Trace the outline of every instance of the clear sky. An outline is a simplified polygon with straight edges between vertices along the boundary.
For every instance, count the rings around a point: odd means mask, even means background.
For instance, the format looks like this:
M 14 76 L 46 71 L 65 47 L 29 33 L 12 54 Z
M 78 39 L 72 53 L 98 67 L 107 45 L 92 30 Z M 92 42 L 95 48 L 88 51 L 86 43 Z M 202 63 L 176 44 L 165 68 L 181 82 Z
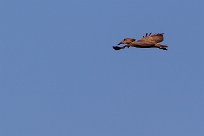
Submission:
M 0 136 L 7 136 L 204 136 L 204 46 L 203 42 L 204 26 L 204 0 L 198 0 L 76 0 L 0 0 Z M 163 43 L 169 45 L 169 50 L 131 48 L 117 51 L 111 48 L 126 37 L 141 38 L 146 32 L 159 33 L 165 33 L 165 39 Z

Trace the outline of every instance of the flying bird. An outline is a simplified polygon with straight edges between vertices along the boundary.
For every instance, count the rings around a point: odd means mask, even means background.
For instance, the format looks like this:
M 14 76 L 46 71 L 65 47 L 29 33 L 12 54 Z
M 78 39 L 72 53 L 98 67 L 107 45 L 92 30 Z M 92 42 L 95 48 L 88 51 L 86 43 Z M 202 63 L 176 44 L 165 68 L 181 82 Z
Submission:
M 140 40 L 137 40 L 133 38 L 126 38 L 121 41 L 118 45 L 122 44 L 126 44 L 125 45 L 121 47 L 122 46 L 113 46 L 113 49 L 118 50 L 123 49 L 127 47 L 129 48 L 130 47 L 145 48 L 156 48 L 164 50 L 167 50 L 168 46 L 160 44 L 164 39 L 164 33 L 153 34 L 153 35 L 150 33 L 146 33 L 145 37 L 144 35 Z

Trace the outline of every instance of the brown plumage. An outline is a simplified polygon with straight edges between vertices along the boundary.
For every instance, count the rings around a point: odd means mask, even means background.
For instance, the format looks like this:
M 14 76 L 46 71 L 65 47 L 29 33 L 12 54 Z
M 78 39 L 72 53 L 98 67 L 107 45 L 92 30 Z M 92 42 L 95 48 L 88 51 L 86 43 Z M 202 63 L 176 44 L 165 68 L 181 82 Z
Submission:
M 151 35 L 151 33 L 148 34 L 147 32 L 146 35 L 142 38 L 139 40 L 137 40 L 133 38 L 126 38 L 119 43 L 118 45 L 123 44 L 124 44 L 126 45 L 121 47 L 119 46 L 113 46 L 113 49 L 117 50 L 124 49 L 126 47 L 130 48 L 129 47 L 145 48 L 157 48 L 165 50 L 167 50 L 168 46 L 164 45 L 161 45 L 160 42 L 162 42 L 164 38 L 163 33 L 155 34 Z

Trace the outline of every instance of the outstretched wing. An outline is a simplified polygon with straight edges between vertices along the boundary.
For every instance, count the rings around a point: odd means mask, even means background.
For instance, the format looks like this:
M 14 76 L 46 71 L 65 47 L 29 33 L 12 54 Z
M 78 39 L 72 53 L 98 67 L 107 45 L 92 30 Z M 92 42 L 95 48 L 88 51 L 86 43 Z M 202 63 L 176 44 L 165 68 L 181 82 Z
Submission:
M 162 42 L 164 38 L 163 37 L 163 33 L 155 34 L 151 35 L 151 33 L 149 34 L 146 33 L 145 37 L 144 35 L 143 38 L 137 41 L 142 42 L 147 42 L 158 43 Z

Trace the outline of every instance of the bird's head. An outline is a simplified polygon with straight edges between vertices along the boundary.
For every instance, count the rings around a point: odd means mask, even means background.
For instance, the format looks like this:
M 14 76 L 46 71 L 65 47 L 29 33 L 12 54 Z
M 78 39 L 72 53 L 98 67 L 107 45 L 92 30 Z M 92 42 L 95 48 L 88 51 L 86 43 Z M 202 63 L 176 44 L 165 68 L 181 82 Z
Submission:
M 126 38 L 122 40 L 118 45 L 123 44 L 129 44 L 135 41 L 137 39 L 130 38 Z

